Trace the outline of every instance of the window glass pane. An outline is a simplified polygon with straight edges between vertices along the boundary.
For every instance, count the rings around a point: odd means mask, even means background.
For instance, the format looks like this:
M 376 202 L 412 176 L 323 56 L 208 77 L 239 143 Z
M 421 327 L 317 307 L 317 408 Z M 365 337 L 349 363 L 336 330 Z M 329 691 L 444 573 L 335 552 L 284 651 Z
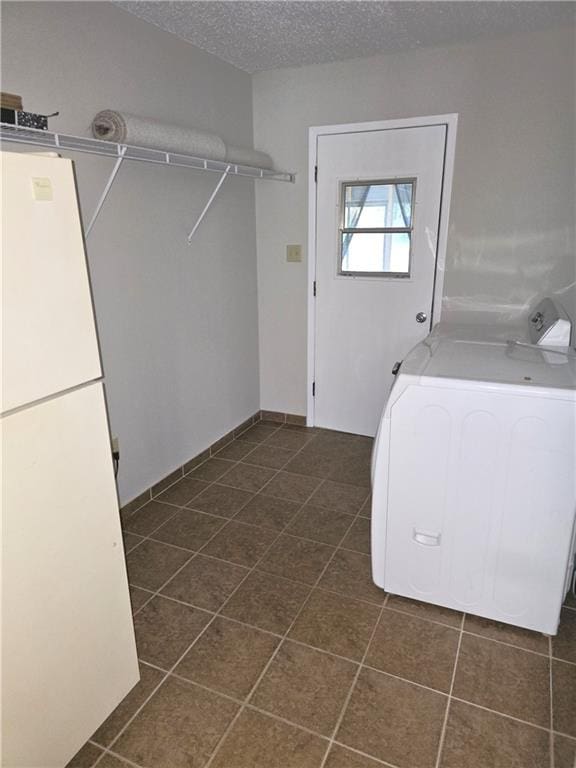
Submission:
M 410 233 L 341 233 L 341 272 L 370 273 L 394 273 L 408 276 L 410 265 Z
M 345 185 L 344 210 L 344 228 L 412 227 L 412 212 L 413 182 L 401 182 L 363 185 Z

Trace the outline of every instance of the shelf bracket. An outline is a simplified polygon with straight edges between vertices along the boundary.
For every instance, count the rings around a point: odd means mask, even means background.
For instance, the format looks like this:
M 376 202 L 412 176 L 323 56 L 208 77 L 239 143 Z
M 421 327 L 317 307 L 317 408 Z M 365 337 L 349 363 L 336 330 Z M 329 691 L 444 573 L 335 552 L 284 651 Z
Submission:
M 200 214 L 194 226 L 190 232 L 187 239 L 189 245 L 190 244 L 194 235 L 212 204 L 225 180 L 232 166 L 229 163 L 219 180 L 216 186 L 204 208 Z
M 91 219 L 85 230 L 85 239 L 87 239 L 103 206 L 105 201 L 119 171 L 127 149 L 127 146 L 119 146 L 118 151 L 118 156 L 107 182 L 101 195 Z

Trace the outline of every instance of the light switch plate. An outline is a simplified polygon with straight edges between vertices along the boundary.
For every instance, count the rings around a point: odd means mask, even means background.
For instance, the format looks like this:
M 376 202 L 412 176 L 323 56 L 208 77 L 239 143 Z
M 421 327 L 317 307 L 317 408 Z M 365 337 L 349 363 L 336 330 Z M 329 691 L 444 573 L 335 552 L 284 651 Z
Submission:
M 286 245 L 286 262 L 302 262 L 302 246 L 297 244 Z

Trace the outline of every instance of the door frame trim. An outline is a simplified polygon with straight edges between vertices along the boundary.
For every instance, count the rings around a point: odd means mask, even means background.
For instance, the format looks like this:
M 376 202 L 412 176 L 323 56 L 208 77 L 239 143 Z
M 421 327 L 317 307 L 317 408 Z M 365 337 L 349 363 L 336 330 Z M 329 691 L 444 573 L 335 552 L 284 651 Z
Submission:
M 315 425 L 315 399 L 313 393 L 313 385 L 315 379 L 316 327 L 316 305 L 314 291 L 317 270 L 316 266 L 317 258 L 316 247 L 317 211 L 315 170 L 317 163 L 318 140 L 320 136 L 327 135 L 381 131 L 405 128 L 442 126 L 446 126 L 446 136 L 436 260 L 430 327 L 440 319 L 445 271 L 448 228 L 453 176 L 458 116 L 458 112 L 448 114 L 335 125 L 309 127 L 308 160 L 308 279 L 307 368 L 307 401 L 306 424 L 310 427 Z

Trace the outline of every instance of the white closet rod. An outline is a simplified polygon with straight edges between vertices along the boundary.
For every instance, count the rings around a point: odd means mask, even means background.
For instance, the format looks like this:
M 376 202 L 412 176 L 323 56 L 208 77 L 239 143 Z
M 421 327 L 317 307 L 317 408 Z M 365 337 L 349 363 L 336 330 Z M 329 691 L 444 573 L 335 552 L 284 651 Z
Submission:
M 92 217 L 86 229 L 86 238 L 89 235 L 124 160 L 130 160 L 189 168 L 195 170 L 208 171 L 222 174 L 217 186 L 199 217 L 188 238 L 189 242 L 208 210 L 226 177 L 232 175 L 257 179 L 295 183 L 295 174 L 249 166 L 229 163 L 222 161 L 125 144 L 123 144 L 29 128 L 0 122 L 0 142 L 26 144 L 51 148 L 57 151 L 66 150 L 116 158 L 116 162 L 109 177 Z

